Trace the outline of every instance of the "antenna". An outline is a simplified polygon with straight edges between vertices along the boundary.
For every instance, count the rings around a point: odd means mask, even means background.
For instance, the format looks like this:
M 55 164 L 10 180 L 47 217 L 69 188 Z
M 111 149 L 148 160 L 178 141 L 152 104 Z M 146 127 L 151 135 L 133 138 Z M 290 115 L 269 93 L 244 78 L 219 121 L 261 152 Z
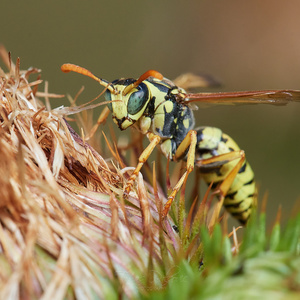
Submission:
M 149 70 L 144 73 L 133 83 L 129 85 L 124 88 L 123 93 L 124 96 L 129 93 L 132 89 L 136 87 L 143 81 L 150 77 L 153 77 L 158 79 L 161 80 L 163 79 L 163 75 L 160 73 L 154 70 Z
M 70 63 L 66 63 L 61 66 L 61 70 L 66 73 L 70 72 L 70 71 L 78 73 L 89 77 L 99 82 L 100 84 L 101 85 L 108 89 L 108 90 L 114 94 L 118 94 L 118 93 L 111 84 L 104 80 L 95 76 L 93 73 L 86 69 L 77 65 L 72 64 Z

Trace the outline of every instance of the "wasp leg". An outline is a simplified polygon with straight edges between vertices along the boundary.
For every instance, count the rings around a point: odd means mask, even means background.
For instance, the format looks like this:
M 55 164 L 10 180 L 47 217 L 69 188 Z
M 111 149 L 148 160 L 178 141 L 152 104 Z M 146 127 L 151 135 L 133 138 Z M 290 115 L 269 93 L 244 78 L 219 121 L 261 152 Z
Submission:
M 237 174 L 241 168 L 245 160 L 245 154 L 243 150 L 237 150 L 239 151 L 234 151 L 216 156 L 206 159 L 196 161 L 196 163 L 195 163 L 200 169 L 203 168 L 203 169 L 211 166 L 216 167 L 216 165 L 219 167 L 226 164 L 227 163 L 238 159 L 238 162 L 236 164 L 227 175 L 220 185 L 219 184 L 218 191 L 221 196 L 226 196 L 226 195 L 232 184 Z
M 157 145 L 160 143 L 161 139 L 159 136 L 151 133 L 147 135 L 149 140 L 150 140 L 150 143 L 142 153 L 139 157 L 139 162 L 135 169 L 131 175 L 125 187 L 124 191 L 127 195 L 131 191 L 133 184 L 135 180 L 143 165 L 147 160 Z
M 245 162 L 245 154 L 243 150 L 234 151 L 216 156 L 207 159 L 199 160 L 195 163 L 202 171 L 206 169 L 213 168 L 211 169 L 218 168 L 232 161 L 237 160 L 237 162 L 232 168 L 226 176 L 219 185 L 215 192 L 219 194 L 220 196 L 219 202 L 216 209 L 214 211 L 214 216 L 212 219 L 212 223 L 219 215 L 221 209 L 223 205 L 224 200 L 236 177 Z
M 110 113 L 110 111 L 108 107 L 105 107 L 98 118 L 97 122 L 92 128 L 89 134 L 87 135 L 86 140 L 88 140 L 93 137 L 99 126 L 106 121 L 107 118 Z
M 187 149 L 189 148 L 189 150 L 187 156 L 187 161 L 186 170 L 185 172 L 180 179 L 173 189 L 165 205 L 164 206 L 162 213 L 162 214 L 163 219 L 168 213 L 172 203 L 175 197 L 179 190 L 182 186 L 189 174 L 193 171 L 195 162 L 195 152 L 197 140 L 197 132 L 194 130 L 190 130 L 186 136 L 180 144 L 175 153 L 174 160 L 181 159 L 179 158 L 183 157 Z

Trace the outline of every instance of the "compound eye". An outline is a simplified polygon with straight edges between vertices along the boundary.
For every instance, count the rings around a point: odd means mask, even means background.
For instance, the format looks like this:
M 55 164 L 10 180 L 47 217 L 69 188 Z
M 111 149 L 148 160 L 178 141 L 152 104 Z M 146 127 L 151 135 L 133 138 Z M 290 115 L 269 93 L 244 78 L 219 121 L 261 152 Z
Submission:
M 111 101 L 111 92 L 108 90 L 106 90 L 104 94 L 104 96 L 106 100 L 107 101 Z M 108 107 L 111 112 L 112 112 L 112 104 L 111 102 L 107 104 Z
M 143 83 L 140 83 L 138 87 L 136 87 L 137 91 L 133 92 L 130 96 L 128 102 L 127 109 L 129 114 L 133 115 L 139 112 L 146 103 L 148 99 L 148 90 L 147 86 Z

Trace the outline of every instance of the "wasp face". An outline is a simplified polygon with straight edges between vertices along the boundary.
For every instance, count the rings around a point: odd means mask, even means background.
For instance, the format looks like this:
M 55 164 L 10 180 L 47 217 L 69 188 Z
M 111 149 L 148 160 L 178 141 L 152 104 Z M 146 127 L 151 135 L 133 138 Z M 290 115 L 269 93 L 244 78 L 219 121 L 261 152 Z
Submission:
M 146 84 L 142 82 L 137 86 L 128 91 L 128 93 L 124 93 L 124 89 L 128 86 L 132 84 L 137 80 L 134 79 L 122 79 L 111 82 L 117 92 L 116 94 L 112 93 L 107 89 L 104 95 L 106 100 L 112 102 L 108 104 L 108 107 L 112 113 L 113 120 L 118 126 L 122 130 L 123 130 L 134 124 L 143 114 L 144 110 L 145 110 L 150 98 L 148 88 Z

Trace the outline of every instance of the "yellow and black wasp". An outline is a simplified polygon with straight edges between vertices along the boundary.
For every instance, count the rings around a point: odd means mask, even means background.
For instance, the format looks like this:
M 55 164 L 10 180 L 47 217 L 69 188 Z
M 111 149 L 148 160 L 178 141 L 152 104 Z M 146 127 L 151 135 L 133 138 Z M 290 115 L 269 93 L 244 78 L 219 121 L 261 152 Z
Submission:
M 191 102 L 226 103 L 256 103 L 285 104 L 290 101 L 300 99 L 300 91 L 290 90 L 249 91 L 241 92 L 211 93 L 187 93 L 184 89 L 179 87 L 156 71 L 150 70 L 146 72 L 136 80 L 132 78 L 115 80 L 111 83 L 94 75 L 89 71 L 81 67 L 71 64 L 64 64 L 61 69 L 65 72 L 73 71 L 93 78 L 106 88 L 104 96 L 108 102 L 108 108 L 111 112 L 113 120 L 122 131 L 134 124 L 144 134 L 148 137 L 150 143 L 140 156 L 138 164 L 125 186 L 125 194 L 129 193 L 137 175 L 155 147 L 159 146 L 163 154 L 172 161 L 186 160 L 186 170 L 172 191 L 162 211 L 163 218 L 167 215 L 176 194 L 183 184 L 190 172 L 197 166 L 207 184 L 213 183 L 212 187 L 219 193 L 220 200 L 231 214 L 243 224 L 247 222 L 256 201 L 256 186 L 253 172 L 249 164 L 245 159 L 244 151 L 240 149 L 233 139 L 219 129 L 212 127 L 201 127 L 194 129 L 194 117 Z

